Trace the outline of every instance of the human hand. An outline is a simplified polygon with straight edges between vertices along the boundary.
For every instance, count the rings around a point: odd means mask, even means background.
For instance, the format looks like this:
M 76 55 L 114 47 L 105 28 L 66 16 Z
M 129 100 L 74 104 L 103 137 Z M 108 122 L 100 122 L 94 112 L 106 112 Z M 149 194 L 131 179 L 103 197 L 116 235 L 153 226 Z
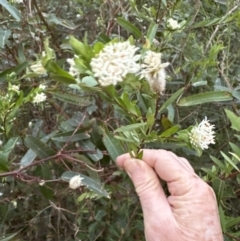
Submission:
M 140 200 L 143 211 L 144 218 L 145 236 L 147 241 L 223 241 L 223 237 L 221 229 L 216 199 L 213 190 L 199 177 L 195 173 L 188 161 L 184 158 L 179 157 L 171 152 L 163 150 L 146 150 L 143 150 L 143 161 L 131 158 L 129 154 L 120 155 L 117 159 L 118 166 L 126 170 L 134 184 L 135 188 Z M 169 197 L 166 196 L 159 182 L 159 177 L 167 182 L 168 189 L 170 193 Z

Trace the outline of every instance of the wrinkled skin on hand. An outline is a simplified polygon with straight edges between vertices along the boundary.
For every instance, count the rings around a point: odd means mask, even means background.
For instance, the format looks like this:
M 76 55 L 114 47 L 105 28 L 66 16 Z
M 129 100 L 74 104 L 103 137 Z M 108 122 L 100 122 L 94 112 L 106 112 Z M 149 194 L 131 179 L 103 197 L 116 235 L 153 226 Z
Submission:
M 143 150 L 143 160 L 132 159 L 129 154 L 125 154 L 117 158 L 117 163 L 119 167 L 125 169 L 133 182 L 137 193 L 140 199 L 144 217 L 145 235 L 147 241 L 223 241 L 223 237 L 221 229 L 216 199 L 213 190 L 199 177 L 195 173 L 193 169 L 187 160 L 177 156 L 171 152 L 163 150 Z M 167 198 L 159 182 L 159 177 L 167 182 L 168 188 L 171 195 Z

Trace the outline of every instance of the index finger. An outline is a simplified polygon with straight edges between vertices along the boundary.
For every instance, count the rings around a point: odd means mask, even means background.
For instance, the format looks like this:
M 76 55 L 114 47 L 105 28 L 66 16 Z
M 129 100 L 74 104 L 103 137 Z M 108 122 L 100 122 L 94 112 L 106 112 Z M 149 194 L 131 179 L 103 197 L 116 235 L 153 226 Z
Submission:
M 160 178 L 167 182 L 169 191 L 173 195 L 182 195 L 190 190 L 193 184 L 190 180 L 197 179 L 201 179 L 195 174 L 193 169 L 186 159 L 178 157 L 172 152 L 160 149 L 161 150 L 157 150 L 143 149 L 143 155 L 142 160 L 150 166 L 155 169 L 156 172 Z M 117 162 L 120 167 L 124 167 L 124 161 L 130 158 L 130 154 L 125 154 L 117 157 Z

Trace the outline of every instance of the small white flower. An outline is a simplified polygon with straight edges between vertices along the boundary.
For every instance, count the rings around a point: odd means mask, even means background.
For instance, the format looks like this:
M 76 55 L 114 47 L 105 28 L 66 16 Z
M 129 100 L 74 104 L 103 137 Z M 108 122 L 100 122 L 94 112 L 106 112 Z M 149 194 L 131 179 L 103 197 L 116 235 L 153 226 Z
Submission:
M 76 175 L 72 177 L 69 182 L 69 187 L 72 189 L 76 189 L 80 187 L 82 183 L 82 181 L 84 178 L 79 175 Z
M 3 143 L 0 139 L 0 145 L 1 147 Z
M 23 3 L 23 0 L 14 0 L 16 4 L 17 3 L 20 4 L 18 3 Z
M 45 90 L 46 89 L 46 85 L 42 84 L 40 84 L 38 88 L 41 90 Z
M 8 89 L 14 91 L 18 93 L 19 91 L 19 86 L 17 85 L 10 85 Z
M 45 180 L 41 180 L 39 183 L 40 186 L 44 186 L 45 184 Z
M 33 123 L 30 121 L 28 124 L 29 128 L 31 128 Z
M 175 20 L 171 18 L 169 19 L 168 19 L 167 23 L 169 28 L 173 29 L 173 30 L 181 28 L 181 27 L 176 20 Z
M 97 55 L 97 57 L 92 59 L 90 64 L 95 77 L 99 80 L 98 81 L 102 86 L 115 85 L 119 82 L 122 82 L 128 73 L 132 73 L 135 74 L 139 72 L 141 66 L 136 62 L 140 59 L 140 55 L 136 55 L 137 47 L 131 45 L 129 41 L 124 41 L 126 42 L 115 43 L 105 46 L 103 50 Z
M 76 66 L 75 62 L 73 58 L 68 58 L 67 61 L 70 66 L 69 70 L 69 74 L 70 74 L 75 77 L 78 75 L 79 75 L 80 72 L 79 71 L 76 67 Z
M 34 64 L 30 66 L 30 68 L 35 74 L 42 75 L 46 75 L 47 73 L 46 69 L 43 67 L 41 61 L 39 61 Z
M 41 94 L 37 93 L 35 97 L 34 97 L 32 102 L 37 104 L 45 101 L 47 97 L 44 93 L 39 93 Z
M 161 94 L 165 90 L 166 82 L 166 77 L 165 68 L 170 64 L 168 63 L 162 63 L 161 60 L 161 53 L 157 53 L 150 50 L 148 51 L 147 51 L 145 56 L 143 60 L 142 69 L 140 78 L 144 78 L 148 81 L 151 88 L 154 92 Z
M 215 139 L 214 141 L 215 136 L 215 132 L 213 129 L 216 127 L 213 125 L 211 125 L 207 119 L 207 117 L 206 116 L 199 125 L 195 126 L 194 126 L 189 134 L 190 141 L 192 145 L 198 148 L 201 148 L 202 150 L 207 149 L 210 144 L 215 144 Z

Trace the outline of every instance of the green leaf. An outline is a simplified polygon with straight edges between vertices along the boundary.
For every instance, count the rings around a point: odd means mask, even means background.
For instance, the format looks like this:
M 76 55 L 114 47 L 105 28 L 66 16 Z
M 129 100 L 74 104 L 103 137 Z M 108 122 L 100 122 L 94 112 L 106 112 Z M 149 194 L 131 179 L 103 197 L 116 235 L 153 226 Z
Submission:
M 14 137 L 14 138 L 9 139 L 7 143 L 5 144 L 0 152 L 0 158 L 1 162 L 5 162 L 5 165 L 8 160 L 10 154 L 14 148 L 18 140 L 18 137 Z
M 229 145 L 230 143 L 231 148 L 236 155 L 240 156 L 240 148 L 236 145 L 235 144 L 230 142 Z
M 55 155 L 55 151 L 43 142 L 40 140 L 32 136 L 27 136 L 25 139 L 25 143 L 27 147 L 32 149 L 36 154 L 38 157 L 42 159 L 50 157 Z
M 201 93 L 193 95 L 183 98 L 178 102 L 178 106 L 186 106 L 184 107 L 190 106 L 199 105 L 199 104 L 215 102 L 225 101 L 229 101 L 233 99 L 231 93 L 224 91 L 211 91 L 213 92 L 209 92 Z
M 80 147 L 84 150 L 87 151 L 87 150 L 90 151 L 85 153 L 92 159 L 92 160 L 96 162 L 102 159 L 103 157 L 103 156 L 102 152 L 98 149 L 96 147 L 90 140 L 84 140 L 83 142 L 83 140 L 78 142 Z M 97 152 L 95 153 L 92 152 Z
M 131 33 L 136 37 L 134 38 L 140 38 L 142 35 L 141 31 L 135 26 L 131 24 L 131 23 L 120 17 L 117 18 L 117 23 L 126 30 Z
M 103 142 L 108 152 L 108 153 L 113 161 L 116 161 L 116 158 L 122 154 L 124 154 L 126 152 L 123 148 L 119 140 L 116 139 L 113 135 L 114 134 L 107 133 L 105 132 L 103 136 Z
M 147 33 L 146 37 L 149 41 L 151 47 L 151 43 L 152 44 L 158 29 L 158 24 L 157 24 L 154 22 L 152 22 L 149 27 Z
M 13 234 L 9 234 L 0 239 L 0 241 L 10 241 L 21 231 L 17 231 L 19 232 Z
M 98 84 L 97 80 L 93 77 L 91 76 L 87 76 L 81 79 L 81 81 L 82 83 L 88 85 L 86 86 L 93 87 L 98 85 Z
M 72 22 L 68 20 L 64 19 L 62 19 L 58 17 L 54 14 L 48 14 L 44 13 L 44 17 L 47 22 L 51 24 L 55 24 L 60 25 L 66 28 L 73 30 L 77 28 L 79 26 L 77 26 Z
M 240 171 L 233 161 L 227 156 L 224 152 L 220 151 L 221 154 L 228 163 L 238 171 Z
M 161 133 L 160 137 L 162 138 L 166 138 L 171 136 L 177 132 L 180 128 L 180 125 L 176 125 L 168 129 L 162 133 Z
M 82 174 L 70 171 L 67 171 L 63 173 L 61 177 L 61 180 L 67 181 L 69 182 L 72 177 L 78 175 L 83 178 L 81 182 L 82 184 L 97 194 L 101 196 L 106 196 L 104 197 L 110 198 L 110 197 L 106 190 L 102 187 L 101 183 L 98 182 L 89 177 Z
M 215 163 L 218 167 L 227 172 L 227 168 L 222 161 L 221 161 L 215 157 L 210 155 L 211 160 Z
M 222 18 L 217 18 L 209 20 L 204 20 L 195 24 L 192 26 L 191 26 L 192 28 L 207 27 L 213 25 L 214 25 L 220 22 Z
M 226 229 L 229 229 L 236 225 L 240 223 L 240 217 L 235 217 L 237 218 L 231 218 L 231 220 L 226 222 Z
M 64 142 L 66 142 L 70 140 L 70 142 L 75 142 L 80 140 L 89 139 L 90 137 L 90 135 L 83 133 L 82 133 L 83 131 L 82 130 L 78 130 L 72 137 L 73 131 L 69 131 L 56 134 L 56 135 L 51 138 L 53 141 Z M 70 138 L 71 136 L 71 140 Z
M 217 199 L 217 203 L 220 204 L 222 199 L 225 187 L 225 182 L 220 179 L 216 178 L 218 179 L 213 180 L 212 185 L 213 188 L 216 194 Z
M 0 48 L 4 48 L 4 47 L 6 43 L 6 42 L 10 36 L 11 35 L 11 31 L 8 29 L 0 29 Z
M 219 213 L 221 225 L 221 227 L 224 234 L 226 231 L 226 221 L 224 211 L 221 205 L 219 205 Z
M 181 95 L 184 90 L 184 87 L 182 88 L 177 91 L 172 95 L 171 96 L 161 107 L 159 111 L 160 112 L 161 112 L 165 109 L 171 104 Z
M 227 116 L 231 123 L 231 128 L 237 131 L 240 131 L 240 117 L 239 117 L 232 112 L 232 111 L 225 109 L 224 109 Z
M 93 47 L 93 48 L 95 55 L 99 53 L 104 47 L 105 45 L 101 42 L 96 42 Z
M 134 123 L 136 124 L 132 124 L 125 126 L 121 126 L 123 127 L 118 128 L 115 130 L 113 131 L 116 132 L 120 132 L 131 131 L 147 125 L 147 123 Z
M 43 195 L 45 199 L 50 200 L 52 200 L 54 196 L 54 191 L 46 186 L 39 186 L 40 190 Z
M 29 149 L 26 153 L 22 158 L 20 162 L 20 164 L 23 168 L 24 167 L 32 163 L 35 159 L 37 155 L 36 154 L 32 149 Z M 42 120 L 38 120 L 35 124 L 32 131 L 32 135 L 33 137 L 37 137 L 38 136 L 42 126 L 43 122 Z M 45 143 L 53 136 L 58 132 L 56 131 L 55 131 L 47 135 L 42 138 L 41 137 L 41 141 Z
M 15 72 L 17 74 L 21 73 L 21 71 L 22 71 L 28 66 L 28 62 L 24 62 L 16 66 L 5 70 L 0 73 L 0 78 L 1 78 L 7 75 L 8 74 L 13 73 L 11 72 Z
M 87 45 L 82 42 L 81 42 L 74 37 L 75 36 L 70 36 L 69 38 L 69 42 L 73 50 L 76 54 L 81 56 L 86 59 L 89 60 L 93 57 L 94 57 L 94 54 L 90 46 Z
M 14 6 L 10 4 L 5 0 L 1 0 L 0 3 L 12 16 L 13 17 L 14 17 L 16 21 L 21 21 L 22 16 L 21 15 L 21 14 Z
M 61 82 L 67 84 L 73 84 L 77 83 L 75 79 L 67 72 L 61 68 L 54 62 L 51 60 L 49 60 L 44 66 L 48 72 L 50 72 L 52 79 L 53 77 L 56 81 Z
M 65 103 L 67 103 L 79 106 L 79 107 L 82 106 L 80 107 L 89 106 L 91 104 L 90 100 L 86 97 L 82 97 L 78 95 L 66 93 L 56 92 L 50 92 L 54 97 L 64 102 Z

